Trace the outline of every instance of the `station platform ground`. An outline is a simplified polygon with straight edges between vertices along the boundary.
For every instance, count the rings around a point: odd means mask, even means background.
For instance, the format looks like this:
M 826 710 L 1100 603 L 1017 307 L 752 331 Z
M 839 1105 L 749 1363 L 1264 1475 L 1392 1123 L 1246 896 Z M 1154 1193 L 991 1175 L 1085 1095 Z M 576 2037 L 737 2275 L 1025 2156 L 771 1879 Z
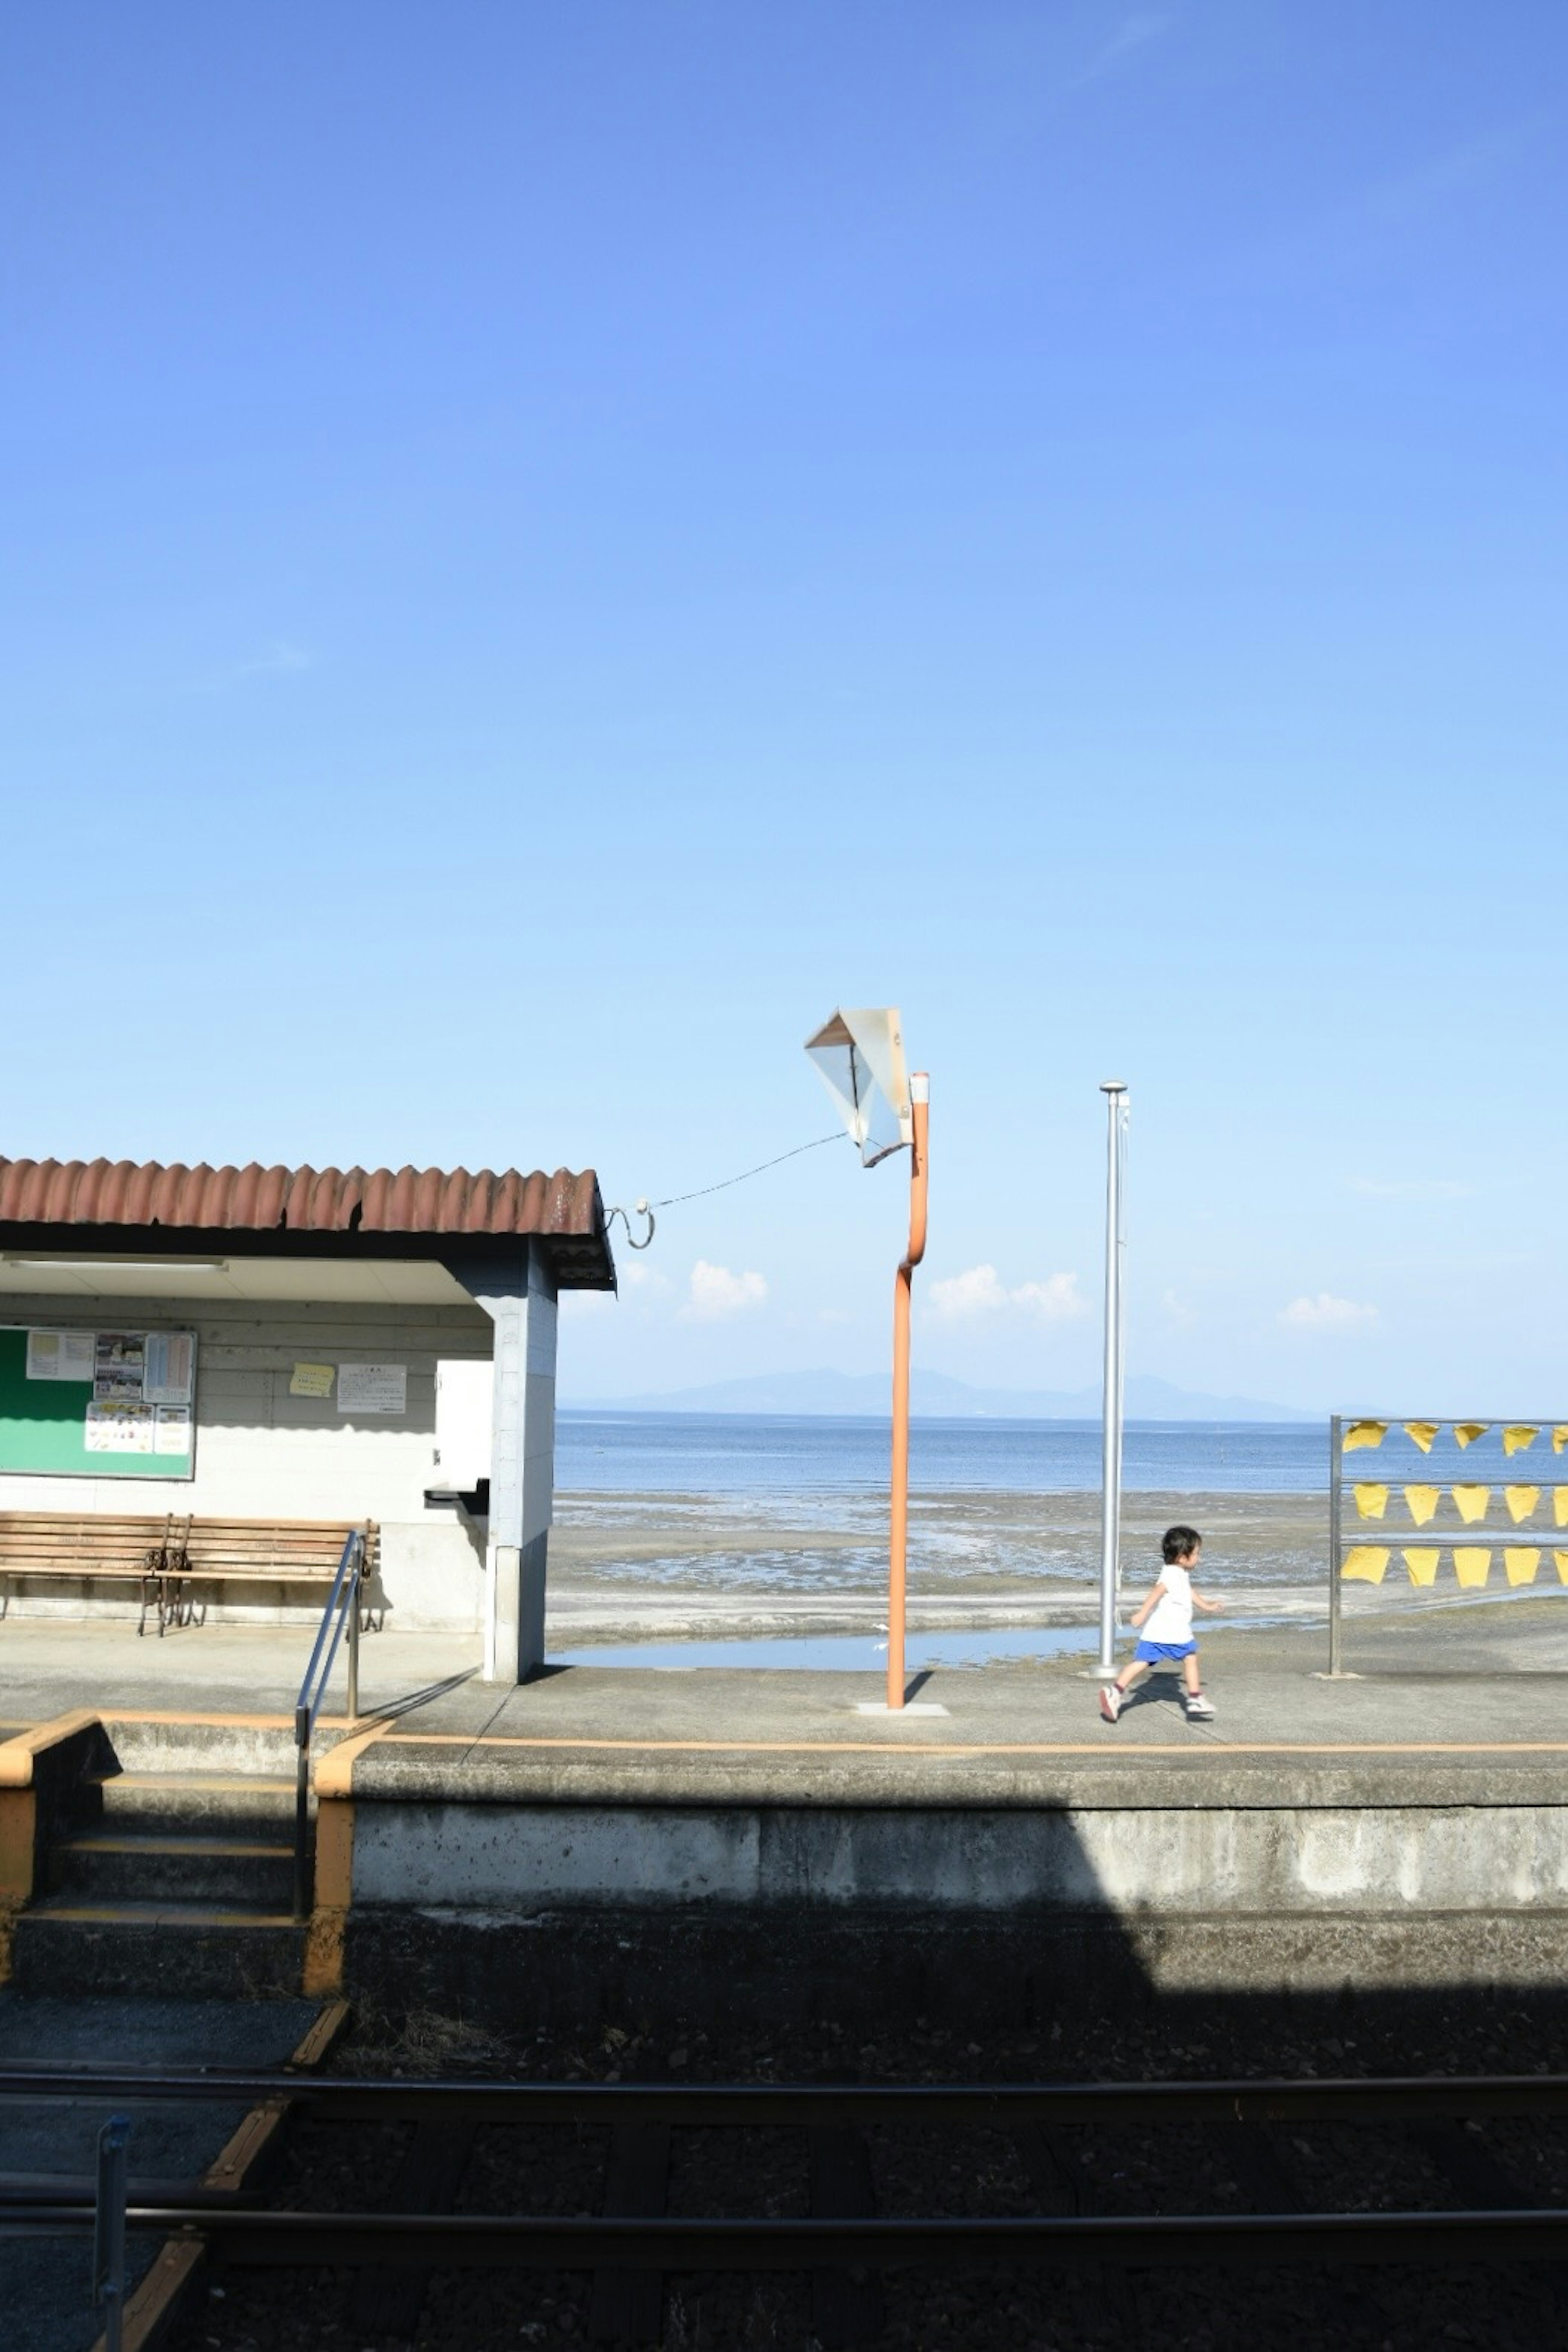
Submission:
M 340 1665 L 314 1749 L 314 1910 L 286 1917 L 274 1893 L 242 1916 L 226 1872 L 289 1870 L 299 1640 L 272 1629 L 208 1628 L 154 1645 L 118 1627 L 0 1625 L 0 1720 L 54 1726 L 79 1710 L 96 1716 L 103 1821 L 55 1854 L 46 1893 L 16 1923 L 17 1981 L 44 1985 L 72 1967 L 108 1990 L 139 1986 L 182 1922 L 201 1949 L 178 1959 L 186 1978 L 226 1936 L 255 1982 L 262 1954 L 279 1989 L 507 2015 L 521 1997 L 584 2016 L 621 2003 L 674 2014 L 698 1983 L 729 2001 L 741 1967 L 762 2009 L 805 1985 L 837 2001 L 894 1969 L 913 1922 L 920 1984 L 969 2000 L 980 1967 L 996 1996 L 1040 2007 L 1053 1988 L 1095 1988 L 1111 1968 L 1136 1991 L 1330 1991 L 1335 1987 L 1561 1986 L 1568 1966 L 1568 1682 L 1560 1672 L 1517 1666 L 1476 1619 L 1460 1647 L 1408 1640 L 1378 1672 L 1362 1638 L 1352 1675 L 1326 1680 L 1321 1629 L 1223 1628 L 1203 1645 L 1215 1719 L 1188 1721 L 1174 1675 L 1151 1675 L 1113 1726 L 1100 1717 L 1098 1686 L 1074 1657 L 938 1669 L 913 1677 L 906 1709 L 889 1715 L 879 1674 L 750 1667 L 561 1664 L 516 1689 L 481 1683 L 471 1642 L 386 1633 L 364 1643 L 360 1714 L 347 1717 Z M 120 1925 L 71 1888 L 123 1903 L 150 1841 L 167 1876 Z M 177 1890 L 199 1865 L 230 1908 L 198 1919 Z
M 314 1637 L 313 1626 L 202 1625 L 140 1637 L 126 1620 L 6 1619 L 0 1622 L 0 1737 L 83 1706 L 118 1717 L 173 1709 L 199 1713 L 292 1714 Z M 385 1632 L 363 1636 L 361 1652 L 361 1708 L 366 1714 L 404 1706 L 423 1690 L 477 1670 L 479 1644 L 474 1635 Z M 328 1715 L 341 1716 L 346 1686 L 345 1652 L 340 1649 L 327 1703 Z
M 383 1632 L 362 1642 L 360 1719 L 347 1720 L 340 1656 L 321 1727 L 334 1740 L 353 1733 L 353 1791 L 387 1797 L 449 1790 L 527 1801 L 652 1801 L 1051 1803 L 1091 1787 L 1113 1803 L 1127 1782 L 1169 1790 L 1169 1801 L 1207 1801 L 1263 1774 L 1280 1802 L 1289 1789 L 1367 1802 L 1420 1787 L 1423 1802 L 1495 1801 L 1500 1773 L 1525 1779 L 1533 1802 L 1558 1802 L 1568 1790 L 1568 1674 L 1530 1669 L 1540 1651 L 1519 1631 L 1486 1635 L 1473 1615 L 1467 1641 L 1352 1646 L 1357 1673 L 1329 1681 L 1321 1629 L 1216 1629 L 1204 1643 L 1205 1685 L 1217 1711 L 1212 1723 L 1185 1719 L 1175 1675 L 1153 1674 L 1133 1693 L 1115 1727 L 1100 1718 L 1096 1687 L 1076 1657 L 937 1669 L 910 1677 L 906 1709 L 887 1715 L 879 1675 L 745 1667 L 552 1665 L 520 1689 L 482 1684 L 473 1636 Z M 115 1722 L 165 1716 L 289 1723 L 308 1647 L 298 1628 L 206 1626 L 140 1641 L 124 1623 L 20 1620 L 0 1624 L 0 1738 L 84 1707 Z
M 1568 1801 L 1568 1688 L 1552 1676 L 1463 1675 L 1428 1671 L 1330 1681 L 1314 1675 L 1321 1643 L 1289 1634 L 1215 1642 L 1207 1685 L 1217 1712 L 1213 1722 L 1187 1721 L 1174 1675 L 1154 1674 L 1132 1693 L 1114 1727 L 1100 1718 L 1097 1685 L 1068 1662 L 932 1671 L 911 1680 L 906 1709 L 889 1716 L 871 1677 L 829 1673 L 563 1667 L 504 1693 L 473 1680 L 442 1693 L 355 1746 L 353 1794 L 388 1798 L 448 1791 L 522 1801 L 1055 1804 L 1066 1800 L 1111 1803 L 1233 1801 L 1245 1784 L 1268 1783 L 1269 1802 L 1497 1801 L 1500 1779 L 1520 1775 L 1521 1801 L 1553 1803 Z

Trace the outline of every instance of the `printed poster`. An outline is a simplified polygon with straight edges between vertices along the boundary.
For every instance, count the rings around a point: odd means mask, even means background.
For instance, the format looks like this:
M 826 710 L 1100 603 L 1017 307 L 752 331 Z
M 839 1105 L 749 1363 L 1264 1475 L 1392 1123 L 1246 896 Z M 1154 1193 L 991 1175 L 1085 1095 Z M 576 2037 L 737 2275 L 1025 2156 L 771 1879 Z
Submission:
M 145 1334 L 100 1330 L 96 1335 L 94 1370 L 94 1398 L 96 1402 L 144 1402 Z
M 143 1400 L 155 1406 L 189 1406 L 193 1401 L 195 1352 L 194 1333 L 177 1332 L 148 1332 L 144 1344 Z
M 344 1363 L 338 1369 L 338 1408 L 344 1413 L 402 1415 L 406 1412 L 406 1365 L 400 1363 Z
M 26 1345 L 26 1377 L 28 1381 L 92 1382 L 95 1376 L 95 1336 L 91 1331 L 29 1329 Z
M 153 1452 L 156 1454 L 188 1457 L 192 1448 L 192 1408 L 187 1406 L 158 1406 L 154 1412 Z
M 94 1398 L 87 1407 L 84 1443 L 86 1452 L 127 1454 L 151 1454 L 154 1452 L 155 1410 L 138 1400 Z

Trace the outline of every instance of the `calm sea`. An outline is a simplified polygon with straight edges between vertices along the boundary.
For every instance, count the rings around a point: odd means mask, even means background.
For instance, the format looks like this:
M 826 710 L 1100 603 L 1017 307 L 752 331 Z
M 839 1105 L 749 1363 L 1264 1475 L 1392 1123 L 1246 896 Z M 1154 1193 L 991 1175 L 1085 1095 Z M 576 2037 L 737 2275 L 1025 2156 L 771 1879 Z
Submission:
M 884 1490 L 889 1472 L 889 1424 L 879 1419 L 573 1412 L 558 1417 L 557 1485 L 563 1492 L 606 1493 L 650 1491 L 731 1496 Z M 1323 1424 L 1132 1423 L 1126 1430 L 1123 1482 L 1126 1489 L 1162 1492 L 1321 1493 L 1327 1485 L 1328 1432 Z M 966 1419 L 921 1419 L 911 1424 L 910 1486 L 930 1490 L 1041 1493 L 1097 1491 L 1100 1479 L 1100 1433 L 1097 1424 Z

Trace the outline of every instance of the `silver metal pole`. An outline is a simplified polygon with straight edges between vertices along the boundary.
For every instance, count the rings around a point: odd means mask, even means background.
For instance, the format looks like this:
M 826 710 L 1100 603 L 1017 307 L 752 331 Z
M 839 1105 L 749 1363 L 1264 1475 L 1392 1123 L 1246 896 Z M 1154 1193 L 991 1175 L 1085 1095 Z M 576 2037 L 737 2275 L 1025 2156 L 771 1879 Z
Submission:
M 359 1711 L 359 1676 L 360 1625 L 364 1558 L 363 1543 L 356 1557 L 350 1591 L 351 1615 L 349 1628 L 348 1689 L 347 1713 L 351 1720 L 357 1721 Z
M 1125 1082 L 1105 1082 L 1101 1088 L 1108 1101 L 1108 1161 L 1102 1417 L 1102 1517 L 1100 1591 L 1100 1654 L 1095 1673 L 1103 1677 L 1114 1675 L 1119 1584 L 1119 1551 L 1124 1390 L 1122 1265 L 1125 1244 L 1122 1219 L 1121 1155 L 1127 1108 Z

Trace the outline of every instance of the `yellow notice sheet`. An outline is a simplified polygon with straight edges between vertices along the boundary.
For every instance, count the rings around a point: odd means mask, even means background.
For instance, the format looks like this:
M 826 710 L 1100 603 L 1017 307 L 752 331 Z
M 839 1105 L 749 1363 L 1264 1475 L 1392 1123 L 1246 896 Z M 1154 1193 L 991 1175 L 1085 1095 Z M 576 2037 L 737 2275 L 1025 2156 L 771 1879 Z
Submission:
M 1385 1547 L 1355 1546 L 1345 1556 L 1342 1572 L 1342 1580 L 1363 1580 L 1378 1584 L 1382 1583 L 1390 1558 L 1390 1549 Z
M 1345 1431 L 1342 1441 L 1343 1453 L 1380 1446 L 1390 1424 L 1382 1421 L 1362 1420 L 1352 1423 Z
M 1405 1487 L 1404 1494 L 1413 1522 L 1418 1526 L 1426 1526 L 1436 1514 L 1442 1489 L 1436 1486 L 1423 1484 L 1411 1484 Z
M 1540 1433 L 1539 1425 L 1522 1424 L 1505 1425 L 1503 1435 L 1503 1448 L 1505 1455 L 1510 1457 L 1517 1453 L 1528 1449 Z
M 1489 1570 L 1490 1549 L 1486 1547 L 1455 1547 L 1453 1554 L 1458 1582 L 1465 1589 L 1479 1589 L 1486 1585 Z
M 1504 1547 L 1505 1569 L 1510 1586 L 1519 1586 L 1533 1583 L 1539 1566 L 1542 1552 L 1537 1547 Z
M 1462 1521 L 1468 1524 L 1478 1524 L 1485 1518 L 1489 1499 L 1489 1486 L 1479 1484 L 1456 1484 L 1451 1490 Z
M 1435 1582 L 1440 1554 L 1438 1547 L 1406 1548 L 1403 1554 L 1412 1584 L 1420 1587 L 1431 1587 Z
M 1438 1431 L 1439 1424 L 1432 1422 L 1405 1422 L 1403 1425 L 1405 1432 L 1424 1454 L 1428 1453 Z
M 1384 1516 L 1389 1492 L 1388 1485 L 1368 1482 L 1356 1483 L 1353 1489 L 1358 1515 L 1364 1519 L 1382 1519 Z
M 291 1396 L 322 1399 L 331 1399 L 332 1392 L 336 1369 L 333 1365 L 298 1361 L 293 1365 L 289 1391 Z
M 1486 1433 L 1491 1424 L 1474 1422 L 1464 1422 L 1454 1423 L 1454 1433 L 1457 1444 L 1462 1450 Z

